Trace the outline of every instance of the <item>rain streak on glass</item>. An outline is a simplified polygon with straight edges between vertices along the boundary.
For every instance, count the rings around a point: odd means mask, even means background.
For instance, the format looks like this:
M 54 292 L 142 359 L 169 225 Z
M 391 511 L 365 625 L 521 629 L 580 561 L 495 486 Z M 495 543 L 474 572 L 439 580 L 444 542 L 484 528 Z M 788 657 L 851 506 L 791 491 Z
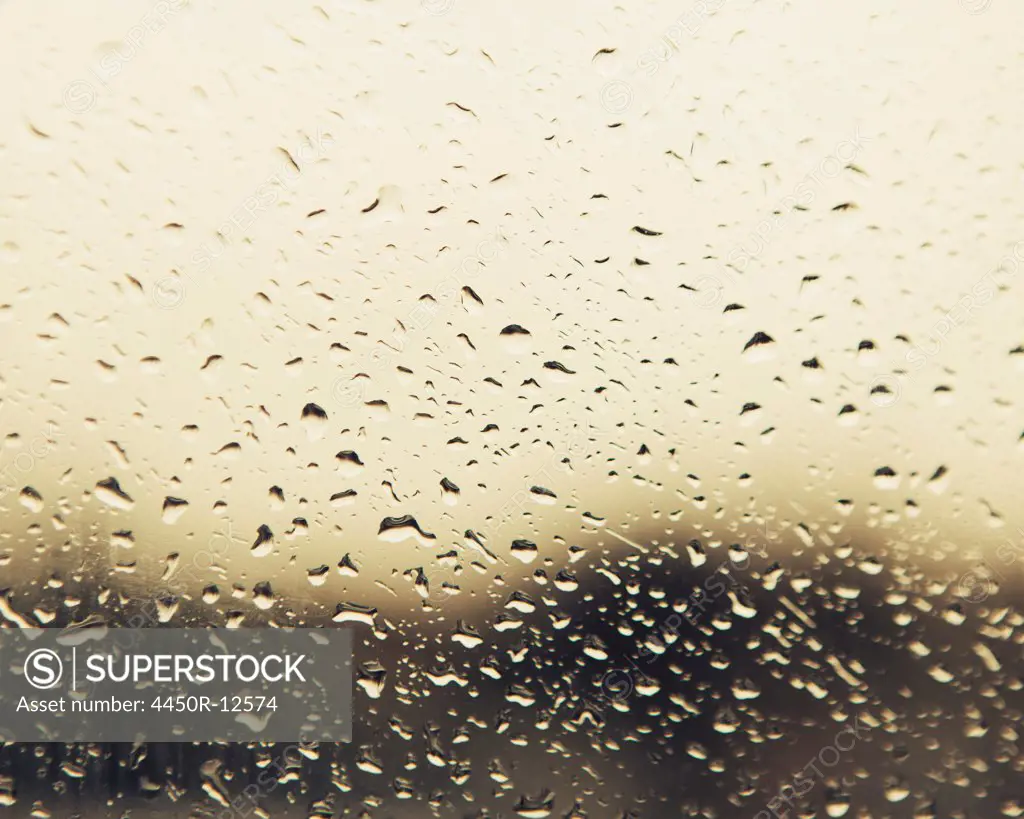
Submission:
M 806 0 L 561 5 L 529 1 L 510 10 L 453 0 L 342 4 L 150 2 L 49 5 L 0 0 L 3 191 L 0 195 L 0 616 L 4 627 L 206 626 L 351 628 L 356 653 L 351 744 L 14 744 L 0 714 L 0 804 L 11 816 L 366 817 L 1015 817 L 1024 816 L 1022 741 L 1024 512 L 1017 481 L 1024 455 L 1024 220 L 1019 198 L 1024 62 L 1019 5 L 993 0 L 819 8 Z

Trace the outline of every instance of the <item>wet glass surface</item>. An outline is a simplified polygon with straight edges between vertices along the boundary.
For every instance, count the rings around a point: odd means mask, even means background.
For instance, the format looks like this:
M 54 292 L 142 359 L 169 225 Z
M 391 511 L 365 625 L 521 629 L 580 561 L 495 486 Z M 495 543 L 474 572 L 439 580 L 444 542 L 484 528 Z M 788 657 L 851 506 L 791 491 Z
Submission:
M 1024 524 L 1018 481 L 1024 450 L 1024 337 L 1020 7 L 1003 0 L 822 6 L 806 2 L 488 3 L 442 0 L 316 4 L 0 1 L 0 427 L 0 617 L 5 628 L 107 625 L 352 628 L 356 663 L 353 743 L 332 745 L 6 744 L 0 750 L 0 814 L 21 817 L 722 817 L 1016 817 L 1024 814 L 1021 746 Z

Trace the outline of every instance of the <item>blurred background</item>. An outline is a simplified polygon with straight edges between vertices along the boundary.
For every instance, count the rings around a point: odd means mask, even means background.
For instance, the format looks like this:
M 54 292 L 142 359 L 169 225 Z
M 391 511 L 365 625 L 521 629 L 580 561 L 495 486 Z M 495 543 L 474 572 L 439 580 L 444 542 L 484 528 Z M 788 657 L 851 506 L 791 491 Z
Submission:
M 301 4 L 105 0 L 94 4 L 0 2 L 0 157 L 4 170 L 0 206 L 0 614 L 5 628 L 52 627 L 103 619 L 111 625 L 352 627 L 358 663 L 353 744 L 303 748 L 190 745 L 82 746 L 8 744 L 0 750 L 0 803 L 12 816 L 907 817 L 1022 816 L 1020 572 L 1024 525 L 1015 479 L 1023 452 L 1022 392 L 1024 227 L 1015 193 L 1022 179 L 1020 10 L 1000 0 L 821 7 L 786 1 L 507 6 L 451 0 Z M 230 803 L 278 761 L 281 769 L 253 800 Z

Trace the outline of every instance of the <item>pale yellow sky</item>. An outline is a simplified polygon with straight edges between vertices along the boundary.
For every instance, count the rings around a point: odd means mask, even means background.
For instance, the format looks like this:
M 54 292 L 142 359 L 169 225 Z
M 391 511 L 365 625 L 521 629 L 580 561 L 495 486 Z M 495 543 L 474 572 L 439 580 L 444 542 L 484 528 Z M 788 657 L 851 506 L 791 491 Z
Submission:
M 166 553 L 192 555 L 230 520 L 249 543 L 264 524 L 277 534 L 277 550 L 263 558 L 233 560 L 224 577 L 333 602 L 390 600 L 374 579 L 415 603 L 400 573 L 455 547 L 463 564 L 483 559 L 461 540 L 539 482 L 558 498 L 500 527 L 489 547 L 506 562 L 457 580 L 467 590 L 486 587 L 497 572 L 516 585 L 542 564 L 518 565 L 508 549 L 513 537 L 535 539 L 558 571 L 570 541 L 628 551 L 612 534 L 579 529 L 587 511 L 621 534 L 682 544 L 704 527 L 716 538 L 745 511 L 836 530 L 836 542 L 874 525 L 895 543 L 948 541 L 986 547 L 1024 523 L 1015 485 L 1021 447 L 1021 276 L 1002 275 L 999 293 L 984 291 L 985 276 L 1024 239 L 1019 200 L 1022 69 L 1019 7 L 1004 0 L 849 4 L 726 2 L 713 15 L 655 0 L 639 16 L 613 4 L 426 2 L 339 4 L 74 2 L 0 3 L 0 74 L 0 160 L 5 172 L 0 207 L 0 413 L 7 445 L 0 453 L 9 572 L 47 573 L 54 513 L 101 534 L 132 529 L 141 577 L 159 573 Z M 382 542 L 376 535 L 382 518 L 406 513 L 438 536 L 437 548 Z M 304 571 L 350 553 L 365 569 L 357 581 L 337 575 L 313 590 Z M 889 398 L 869 391 L 903 366 L 914 344 L 932 351 Z M 110 476 L 136 503 L 114 512 L 91 493 Z M 160 522 L 166 496 L 190 502 L 176 523 Z M 327 411 L 322 428 L 300 421 L 309 402 Z M 334 454 L 355 450 L 365 466 L 347 473 Z M 443 503 L 442 477 L 461 487 L 458 505 Z M 306 537 L 284 538 L 296 517 L 308 521 Z M 885 466 L 900 476 L 895 489 L 873 478 Z M 43 505 L 17 503 L 25 485 L 38 491 Z M 332 505 L 331 495 L 356 489 L 352 506 Z M 770 545 L 786 554 L 800 543 L 791 534 Z M 856 502 L 850 519 L 834 512 L 840 497 Z M 38 444 L 51 422 L 61 431 L 53 446 Z M 742 352 L 758 331 L 775 343 Z M 948 477 L 928 490 L 926 480 L 943 465 Z M 571 452 L 571 476 L 552 467 Z M 977 302 L 948 314 L 974 288 Z M 515 323 L 531 335 L 499 335 Z

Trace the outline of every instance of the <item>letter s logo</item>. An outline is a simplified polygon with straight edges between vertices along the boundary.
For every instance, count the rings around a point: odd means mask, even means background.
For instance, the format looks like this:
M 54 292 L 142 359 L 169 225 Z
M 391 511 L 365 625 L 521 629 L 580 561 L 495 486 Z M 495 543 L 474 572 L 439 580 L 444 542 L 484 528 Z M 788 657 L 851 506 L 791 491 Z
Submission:
M 59 656 L 50 649 L 41 648 L 30 653 L 25 661 L 24 672 L 26 680 L 34 687 L 38 689 L 50 689 L 60 682 L 63 671 L 63 665 Z

